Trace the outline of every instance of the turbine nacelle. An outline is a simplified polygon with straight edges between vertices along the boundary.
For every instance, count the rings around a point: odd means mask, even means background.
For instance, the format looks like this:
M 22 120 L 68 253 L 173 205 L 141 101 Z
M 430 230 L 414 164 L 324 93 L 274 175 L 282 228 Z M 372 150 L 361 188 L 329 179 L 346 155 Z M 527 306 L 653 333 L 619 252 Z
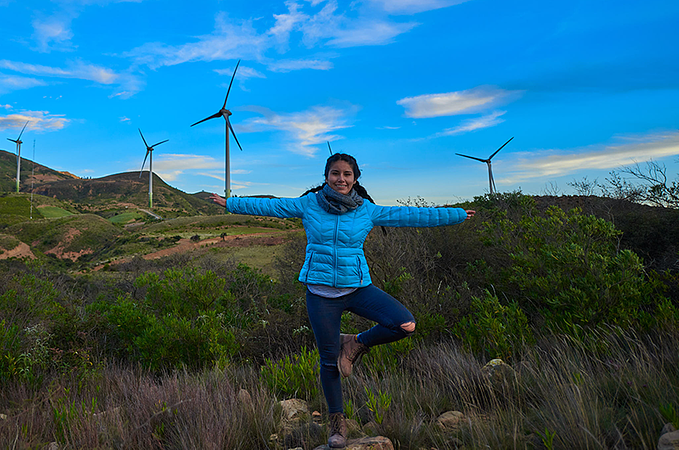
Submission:
M 483 159 L 476 157 L 471 156 L 458 153 L 456 155 L 464 157 L 478 161 L 486 163 L 488 168 L 489 180 L 489 190 L 491 195 L 496 191 L 494 179 L 492 172 L 492 165 L 491 161 L 494 156 L 515 137 L 512 137 L 507 141 L 499 148 L 487 159 Z

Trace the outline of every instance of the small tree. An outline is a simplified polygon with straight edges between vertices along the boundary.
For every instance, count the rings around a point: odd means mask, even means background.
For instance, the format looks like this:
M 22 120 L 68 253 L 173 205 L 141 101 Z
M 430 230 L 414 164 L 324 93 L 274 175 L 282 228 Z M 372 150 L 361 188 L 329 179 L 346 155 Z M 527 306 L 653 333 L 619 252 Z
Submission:
M 666 165 L 653 161 L 648 161 L 644 167 L 637 163 L 633 166 L 624 167 L 618 172 L 612 171 L 610 179 L 606 179 L 611 186 L 613 196 L 617 198 L 627 198 L 631 200 L 656 206 L 671 208 L 679 208 L 679 177 L 673 181 L 668 180 Z M 620 174 L 626 174 L 631 176 L 638 180 L 640 184 L 635 185 L 624 179 Z

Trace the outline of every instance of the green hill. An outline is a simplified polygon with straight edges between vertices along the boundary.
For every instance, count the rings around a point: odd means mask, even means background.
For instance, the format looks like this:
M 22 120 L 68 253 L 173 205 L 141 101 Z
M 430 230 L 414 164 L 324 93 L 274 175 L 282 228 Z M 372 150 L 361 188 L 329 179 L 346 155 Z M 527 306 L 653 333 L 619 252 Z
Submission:
M 100 213 L 106 211 L 111 211 L 111 215 L 118 214 L 117 210 L 133 207 L 143 209 L 148 207 L 148 172 L 144 172 L 140 178 L 138 172 L 127 172 L 94 179 L 70 179 L 47 183 L 36 187 L 35 192 L 41 195 L 60 199 L 69 203 L 82 212 Z M 154 200 L 153 211 L 163 217 L 169 217 L 218 214 L 223 213 L 223 209 L 208 201 L 183 192 L 166 184 L 161 178 L 154 174 Z
M 20 179 L 20 192 L 29 192 L 32 185 L 34 186 L 55 181 L 78 178 L 68 172 L 59 172 L 25 158 L 22 155 Z M 17 162 L 15 153 L 0 150 L 0 192 L 16 192 L 16 172 Z
M 121 229 L 99 216 L 92 214 L 80 214 L 54 219 L 46 219 L 27 221 L 10 226 L 4 233 L 15 237 L 30 246 L 33 251 L 37 250 L 46 254 L 53 254 L 60 258 L 77 259 L 79 256 L 92 253 L 109 243 L 113 242 L 121 234 Z

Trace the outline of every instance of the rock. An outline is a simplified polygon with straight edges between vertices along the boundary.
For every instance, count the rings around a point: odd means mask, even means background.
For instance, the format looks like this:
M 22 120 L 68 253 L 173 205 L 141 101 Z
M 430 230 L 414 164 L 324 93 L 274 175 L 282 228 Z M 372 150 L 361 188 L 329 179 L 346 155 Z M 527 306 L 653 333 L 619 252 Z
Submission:
M 481 370 L 482 373 L 494 388 L 510 387 L 514 386 L 516 379 L 516 375 L 512 367 L 500 359 L 493 359 L 486 364 Z
M 287 432 L 283 438 L 284 448 L 289 449 L 296 447 L 308 448 L 311 443 L 320 441 L 324 435 L 323 428 L 318 424 L 311 422 L 302 425 Z
M 59 450 L 59 444 L 56 442 L 51 442 L 46 448 L 46 450 Z
M 660 450 L 679 450 L 679 431 L 674 431 L 667 433 L 663 434 L 659 439 L 657 449 Z
M 670 433 L 678 430 L 674 427 L 672 423 L 666 423 L 663 427 L 660 433 L 661 436 L 667 433 Z
M 247 390 L 243 389 L 240 389 L 237 394 L 237 398 L 241 403 L 245 405 L 252 406 L 252 398 L 250 394 Z
M 349 436 L 365 436 L 365 434 L 362 429 L 360 425 L 356 420 L 350 419 L 346 419 L 347 428 Z
M 437 425 L 442 429 L 450 431 L 459 429 L 465 418 L 463 413 L 458 411 L 449 411 L 440 415 L 436 420 Z
M 308 406 L 306 402 L 300 399 L 293 399 L 295 398 L 281 401 L 280 402 L 283 411 L 284 419 L 289 421 L 298 420 L 304 416 L 309 414 Z
M 392 443 L 388 438 L 381 436 L 374 437 L 366 437 L 358 439 L 349 440 L 344 450 L 394 450 L 394 447 Z M 327 444 L 316 447 L 314 450 L 325 450 L 330 448 Z
M 316 411 L 313 411 L 312 414 L 312 421 L 320 424 L 322 420 L 322 416 L 320 412 Z
M 373 421 L 369 421 L 363 425 L 363 431 L 367 434 L 373 434 L 377 431 L 378 427 L 377 423 Z

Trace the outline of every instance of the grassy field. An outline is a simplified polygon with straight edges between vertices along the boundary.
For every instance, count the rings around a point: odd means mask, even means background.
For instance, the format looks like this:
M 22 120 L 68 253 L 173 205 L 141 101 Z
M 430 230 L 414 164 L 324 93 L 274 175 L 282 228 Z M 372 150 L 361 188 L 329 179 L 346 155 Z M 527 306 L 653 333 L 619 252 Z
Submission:
M 74 214 L 62 208 L 54 206 L 43 206 L 38 209 L 44 218 L 57 218 L 64 217 Z
M 146 214 L 142 214 L 136 211 L 123 212 L 125 213 L 118 214 L 108 219 L 111 223 L 124 225 L 128 223 L 133 222 L 139 219 L 144 219 L 146 216 Z

